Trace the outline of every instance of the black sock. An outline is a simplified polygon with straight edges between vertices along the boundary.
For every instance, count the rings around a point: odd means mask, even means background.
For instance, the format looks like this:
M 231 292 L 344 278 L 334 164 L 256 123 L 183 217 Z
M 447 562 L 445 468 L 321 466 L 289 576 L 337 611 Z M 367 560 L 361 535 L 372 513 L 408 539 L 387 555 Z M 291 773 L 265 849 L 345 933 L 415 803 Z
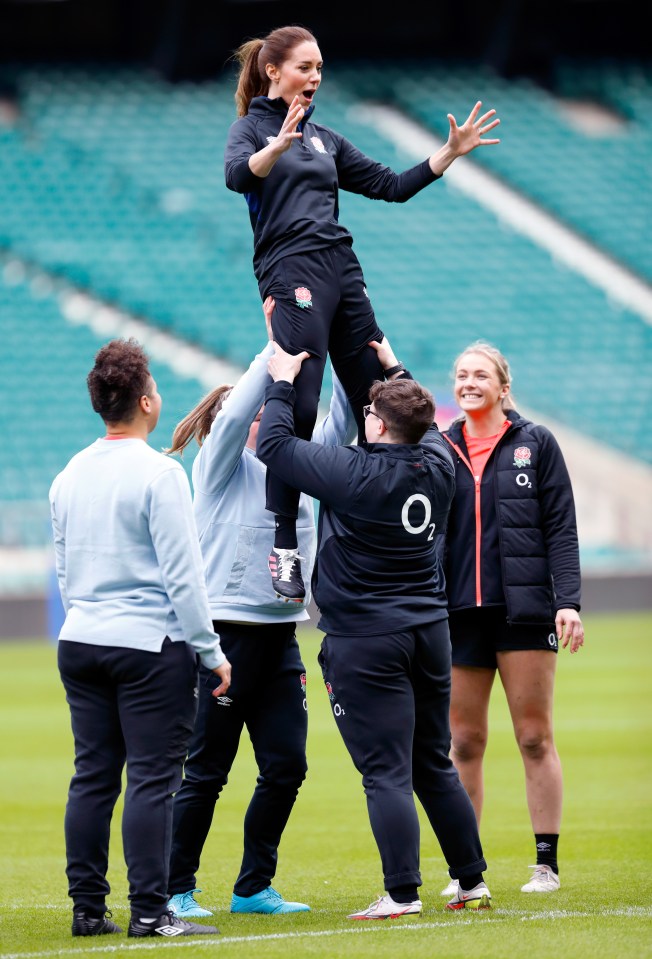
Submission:
M 274 545 L 276 549 L 296 549 L 298 545 L 296 530 L 296 518 L 282 515 L 275 515 L 275 532 Z
M 559 834 L 535 834 L 535 838 L 537 853 L 536 865 L 548 865 L 556 875 L 558 874 L 557 851 Z
M 394 902 L 401 904 L 406 904 L 414 902 L 418 899 L 417 885 L 405 885 L 388 889 L 387 892 Z
M 460 888 L 466 891 L 470 890 L 483 881 L 483 876 L 481 872 L 473 874 L 466 874 L 458 876 Z

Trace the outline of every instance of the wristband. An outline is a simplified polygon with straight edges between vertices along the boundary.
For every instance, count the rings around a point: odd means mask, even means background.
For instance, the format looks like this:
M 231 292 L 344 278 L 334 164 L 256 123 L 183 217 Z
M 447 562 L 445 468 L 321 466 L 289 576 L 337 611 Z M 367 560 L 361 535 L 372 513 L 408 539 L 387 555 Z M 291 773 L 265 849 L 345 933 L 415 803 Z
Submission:
M 405 366 L 402 362 L 398 362 L 396 365 L 384 370 L 384 374 L 386 378 L 388 378 L 393 375 L 400 372 L 405 370 Z

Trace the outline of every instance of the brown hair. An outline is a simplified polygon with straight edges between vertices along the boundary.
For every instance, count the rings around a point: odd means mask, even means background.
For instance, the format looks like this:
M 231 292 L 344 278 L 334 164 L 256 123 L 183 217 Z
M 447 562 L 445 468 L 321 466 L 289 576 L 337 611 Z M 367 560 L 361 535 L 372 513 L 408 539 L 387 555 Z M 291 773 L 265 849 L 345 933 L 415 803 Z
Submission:
M 229 383 L 215 389 L 205 396 L 200 402 L 176 427 L 173 434 L 171 447 L 163 451 L 167 454 L 173 454 L 178 453 L 182 455 L 184 450 L 194 437 L 200 447 L 210 431 L 213 421 L 233 388 Z
M 371 387 L 369 397 L 379 416 L 394 436 L 409 444 L 419 443 L 428 428 L 433 424 L 435 415 L 435 401 L 431 393 L 417 381 L 402 378 L 390 381 L 377 381 Z
M 142 347 L 134 338 L 112 340 L 96 353 L 94 366 L 86 378 L 93 410 L 99 414 L 105 423 L 131 422 L 135 416 L 138 403 L 141 397 L 148 394 L 152 384 L 148 358 Z
M 496 347 L 482 340 L 478 340 L 466 347 L 457 357 L 453 365 L 453 377 L 455 377 L 459 364 L 463 357 L 471 353 L 481 353 L 493 364 L 496 370 L 501 386 L 510 386 L 510 392 L 502 398 L 501 405 L 503 412 L 515 409 L 515 401 L 512 396 L 511 391 L 512 378 L 509 364 L 506 358 Z
M 238 117 L 245 116 L 254 97 L 268 94 L 270 83 L 265 68 L 268 63 L 280 68 L 295 47 L 304 42 L 317 42 L 313 34 L 304 27 L 294 25 L 275 29 L 265 37 L 246 41 L 234 53 L 232 57 L 239 65 L 240 69 L 235 97 Z

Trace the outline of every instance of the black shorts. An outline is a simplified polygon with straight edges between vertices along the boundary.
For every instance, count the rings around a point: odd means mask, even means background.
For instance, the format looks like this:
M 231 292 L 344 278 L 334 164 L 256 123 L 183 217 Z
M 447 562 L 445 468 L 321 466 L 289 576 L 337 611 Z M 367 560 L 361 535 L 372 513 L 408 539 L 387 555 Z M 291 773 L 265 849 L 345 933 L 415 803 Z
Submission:
M 491 606 L 474 608 L 450 612 L 449 621 L 452 649 L 452 664 L 458 666 L 468 666 L 497 669 L 496 652 L 514 650 L 534 650 L 541 649 L 558 653 L 558 642 L 554 622 L 546 624 L 510 624 L 507 620 L 506 606 Z

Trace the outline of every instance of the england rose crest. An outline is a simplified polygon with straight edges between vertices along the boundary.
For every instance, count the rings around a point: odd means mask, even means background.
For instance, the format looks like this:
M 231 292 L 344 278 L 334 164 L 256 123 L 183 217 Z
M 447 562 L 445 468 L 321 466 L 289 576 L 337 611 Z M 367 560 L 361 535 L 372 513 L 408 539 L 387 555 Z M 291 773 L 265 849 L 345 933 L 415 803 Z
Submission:
M 333 691 L 331 684 L 327 681 L 325 681 L 325 685 L 328 696 L 331 701 L 333 701 L 335 697 Z
M 307 680 L 306 673 L 302 673 L 301 675 L 300 673 L 300 681 L 301 687 L 304 693 L 306 692 L 307 682 Z
M 297 305 L 303 309 L 312 307 L 312 295 L 309 289 L 304 287 L 295 288 L 295 296 Z
M 532 465 L 531 464 L 531 450 L 527 447 L 519 447 L 514 450 L 514 466 L 520 468 Z
M 316 136 L 310 138 L 313 145 L 316 151 L 322 154 L 326 154 L 327 151 L 321 139 Z

